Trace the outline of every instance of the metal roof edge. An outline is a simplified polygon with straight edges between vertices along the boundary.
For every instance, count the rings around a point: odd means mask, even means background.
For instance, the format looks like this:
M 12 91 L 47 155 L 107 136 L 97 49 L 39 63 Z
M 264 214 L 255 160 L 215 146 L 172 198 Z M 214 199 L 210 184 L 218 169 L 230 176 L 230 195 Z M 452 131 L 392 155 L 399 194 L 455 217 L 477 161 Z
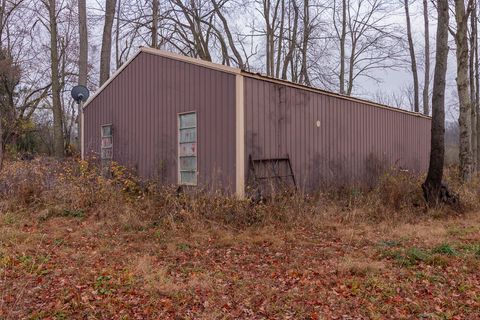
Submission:
M 325 95 L 355 102 L 357 102 L 372 106 L 389 110 L 396 112 L 405 113 L 409 115 L 423 118 L 431 120 L 431 117 L 420 113 L 406 110 L 378 103 L 364 99 L 344 95 L 305 85 L 299 84 L 289 81 L 275 78 L 260 74 L 242 70 L 242 75 L 248 77 L 269 82 L 283 85 L 304 90 Z
M 147 47 L 140 47 L 140 51 L 143 52 L 175 60 L 193 64 L 215 70 L 233 74 L 241 74 L 241 69 L 233 67 L 215 63 L 197 58 L 190 57 L 175 53 L 158 49 Z

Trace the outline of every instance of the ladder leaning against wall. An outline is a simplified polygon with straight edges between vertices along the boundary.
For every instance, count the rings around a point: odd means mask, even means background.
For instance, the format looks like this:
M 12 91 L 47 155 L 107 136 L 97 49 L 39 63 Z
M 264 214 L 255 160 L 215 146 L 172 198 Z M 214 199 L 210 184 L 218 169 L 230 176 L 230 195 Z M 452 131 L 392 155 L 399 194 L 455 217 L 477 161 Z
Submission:
M 290 190 L 297 190 L 297 186 L 289 155 L 288 154 L 284 157 L 274 158 L 254 158 L 249 154 L 249 179 L 250 185 L 255 191 L 260 193 L 262 196 L 269 195 Z

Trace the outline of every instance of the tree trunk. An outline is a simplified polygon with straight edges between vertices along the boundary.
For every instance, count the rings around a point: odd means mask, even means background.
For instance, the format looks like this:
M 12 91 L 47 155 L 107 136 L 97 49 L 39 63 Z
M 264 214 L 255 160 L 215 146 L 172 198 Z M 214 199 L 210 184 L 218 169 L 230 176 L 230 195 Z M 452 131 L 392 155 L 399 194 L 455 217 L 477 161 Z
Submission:
M 477 164 L 477 130 L 476 126 L 477 120 L 477 108 L 476 103 L 475 72 L 475 39 L 477 38 L 476 25 L 475 26 L 476 18 L 476 8 L 475 1 L 471 4 L 473 5 L 470 20 L 471 24 L 470 43 L 469 67 L 470 89 L 471 111 L 471 126 L 472 134 L 471 132 L 472 160 L 472 170 L 476 170 Z
M 100 85 L 106 82 L 110 76 L 111 51 L 112 43 L 112 30 L 115 14 L 116 0 L 106 0 L 106 5 L 105 20 L 103 32 L 101 52 L 100 63 Z
M 80 85 L 87 86 L 88 64 L 88 36 L 87 27 L 86 4 L 86 0 L 78 0 L 79 24 L 79 71 L 78 84 Z M 81 105 L 79 102 L 78 107 L 77 117 L 77 121 L 78 131 L 77 129 L 78 136 L 77 140 L 78 146 L 77 145 L 79 152 L 81 149 L 82 128 L 81 115 L 82 111 L 81 109 Z
M 342 28 L 340 40 L 340 93 L 343 94 L 345 93 L 345 45 L 346 39 L 347 17 L 347 0 L 342 0 Z
M 348 81 L 346 90 L 345 94 L 349 96 L 351 95 L 353 90 L 354 74 L 355 63 L 356 49 L 356 43 L 353 41 L 355 40 L 353 34 L 352 37 L 352 43 L 350 52 L 349 65 Z
M 285 12 L 285 0 L 281 0 L 281 9 L 280 24 L 279 28 L 278 37 L 277 35 L 278 41 L 277 54 L 275 68 L 275 77 L 278 78 L 280 77 L 281 59 L 283 42 L 284 40 L 284 34 Z
M 215 0 L 211 0 L 214 7 L 215 11 L 217 15 L 220 19 L 222 23 L 223 27 L 223 31 L 224 31 L 227 37 L 229 46 L 232 51 L 237 62 L 239 68 L 243 70 L 243 69 L 247 69 L 247 67 L 243 60 L 242 56 L 238 50 L 229 27 L 228 22 L 224 15 L 222 13 L 220 9 L 220 8 Z
M 5 20 L 4 22 L 5 17 L 6 5 L 7 5 L 6 0 L 1 0 L 0 5 L 0 48 L 2 49 L 4 48 L 3 41 L 4 32 L 5 26 Z
M 49 0 L 48 4 L 49 16 L 50 38 L 51 73 L 51 79 L 52 83 L 51 87 L 52 93 L 53 126 L 54 142 L 54 155 L 60 158 L 64 156 L 64 152 L 63 119 L 63 115 L 60 94 L 61 88 L 59 78 L 59 63 L 58 54 L 57 31 L 56 0 Z
M 4 148 L 3 133 L 3 114 L 1 108 L 0 109 L 0 173 L 3 167 L 4 154 L 3 152 Z
M 157 0 L 152 0 L 152 17 L 151 38 L 152 42 L 151 44 L 152 48 L 158 48 L 158 30 L 159 10 L 159 1 Z
M 438 7 L 437 5 L 438 16 L 436 42 L 436 57 L 433 88 L 432 103 L 431 151 L 430 156 L 429 168 L 426 180 L 422 186 L 426 200 L 431 205 L 438 205 L 440 198 L 442 185 L 445 147 L 444 145 L 445 123 L 445 95 L 446 77 L 448 54 L 448 37 L 449 15 L 448 0 L 438 0 Z
M 468 67 L 469 63 L 467 30 L 468 24 L 468 19 L 463 0 L 455 0 L 455 16 L 457 28 L 455 36 L 457 63 L 457 86 L 459 102 L 459 122 L 460 136 L 459 147 L 460 169 L 460 176 L 462 181 L 466 182 L 470 180 L 472 171 L 472 158 L 471 135 L 471 100 L 470 102 Z
M 87 86 L 88 62 L 88 38 L 87 27 L 86 4 L 86 0 L 78 0 L 79 22 L 79 74 L 78 83 L 81 85 Z
M 478 23 L 477 16 L 478 18 L 477 9 L 478 7 L 476 2 L 475 7 L 473 13 L 475 17 L 473 20 L 475 28 L 474 47 L 474 53 L 475 75 L 475 100 L 476 116 L 477 114 L 476 120 L 476 124 L 473 124 L 476 126 L 477 140 L 476 150 L 477 154 L 476 156 L 477 160 L 477 170 L 480 171 L 480 111 L 480 91 L 479 93 L 480 88 L 479 77 L 480 68 L 479 64 L 478 47 Z
M 264 0 L 263 3 L 263 7 L 264 11 L 263 13 L 265 18 L 266 26 L 266 33 L 265 52 L 266 64 L 267 76 L 271 76 L 270 71 L 270 32 L 271 34 L 270 27 L 270 19 L 269 15 L 270 3 L 268 0 Z
M 296 47 L 297 39 L 299 9 L 296 3 L 293 1 L 292 6 L 294 12 L 293 23 L 293 28 L 289 28 L 289 33 L 291 33 L 289 43 L 288 50 L 284 59 L 283 64 L 281 78 L 286 81 L 288 76 L 287 74 L 289 65 L 291 68 L 291 80 L 296 83 L 296 76 L 294 70 L 294 60 L 293 62 L 294 52 Z
M 117 0 L 117 10 L 116 15 L 117 13 L 115 36 L 115 55 L 116 69 L 118 70 L 121 66 L 122 65 L 120 49 L 120 22 L 121 4 L 121 0 Z
M 418 76 L 416 59 L 413 40 L 411 28 L 410 16 L 409 11 L 409 5 L 408 0 L 404 0 L 404 5 L 406 18 L 407 32 L 407 37 L 409 46 L 409 50 L 411 61 L 411 69 L 413 78 L 414 94 L 414 111 L 419 113 L 419 91 Z
M 425 115 L 429 115 L 430 112 L 429 107 L 429 93 L 430 71 L 430 55 L 429 32 L 429 28 L 428 5 L 428 0 L 423 0 L 424 27 L 425 39 L 425 60 L 424 77 L 423 100 L 423 111 Z
M 311 31 L 310 28 L 310 15 L 309 0 L 304 0 L 304 17 L 303 22 L 304 26 L 303 34 L 302 47 L 301 51 L 302 59 L 300 74 L 300 83 L 310 86 L 310 80 L 308 75 L 307 62 L 308 45 Z

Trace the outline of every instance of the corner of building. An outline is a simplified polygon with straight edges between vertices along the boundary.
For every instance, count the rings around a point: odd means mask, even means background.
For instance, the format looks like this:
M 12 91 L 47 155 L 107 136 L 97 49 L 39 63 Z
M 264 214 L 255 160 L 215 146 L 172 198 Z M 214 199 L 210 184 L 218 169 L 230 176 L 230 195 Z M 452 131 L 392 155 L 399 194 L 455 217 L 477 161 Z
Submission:
M 81 127 L 80 137 L 81 141 L 80 142 L 81 159 L 84 160 L 85 158 L 85 126 L 84 115 L 83 106 L 82 106 L 80 118 L 80 124 L 81 122 L 80 129 Z
M 236 110 L 235 114 L 236 120 L 236 144 L 235 142 L 236 150 L 236 161 L 235 165 L 236 171 L 236 183 L 235 194 L 238 199 L 245 199 L 245 115 L 244 92 L 244 76 L 240 74 L 236 74 L 236 89 L 235 106 Z

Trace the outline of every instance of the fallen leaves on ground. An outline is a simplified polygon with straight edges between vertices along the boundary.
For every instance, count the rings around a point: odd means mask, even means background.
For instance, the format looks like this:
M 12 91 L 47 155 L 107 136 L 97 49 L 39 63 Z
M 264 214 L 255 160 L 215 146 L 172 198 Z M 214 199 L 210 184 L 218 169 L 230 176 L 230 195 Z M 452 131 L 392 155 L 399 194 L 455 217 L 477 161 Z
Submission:
M 97 217 L 55 217 L 45 220 L 1 216 L 4 221 L 0 225 L 0 319 L 384 319 L 424 318 L 429 319 L 480 319 L 480 228 L 475 214 L 467 218 L 455 218 L 423 222 L 418 226 L 346 225 L 337 224 L 333 227 L 326 223 L 300 228 L 285 229 L 272 227 L 237 231 L 215 228 L 186 232 L 181 229 L 168 231 L 154 226 L 140 230 L 127 230 L 108 224 Z M 421 230 L 437 230 L 441 236 L 422 234 Z

